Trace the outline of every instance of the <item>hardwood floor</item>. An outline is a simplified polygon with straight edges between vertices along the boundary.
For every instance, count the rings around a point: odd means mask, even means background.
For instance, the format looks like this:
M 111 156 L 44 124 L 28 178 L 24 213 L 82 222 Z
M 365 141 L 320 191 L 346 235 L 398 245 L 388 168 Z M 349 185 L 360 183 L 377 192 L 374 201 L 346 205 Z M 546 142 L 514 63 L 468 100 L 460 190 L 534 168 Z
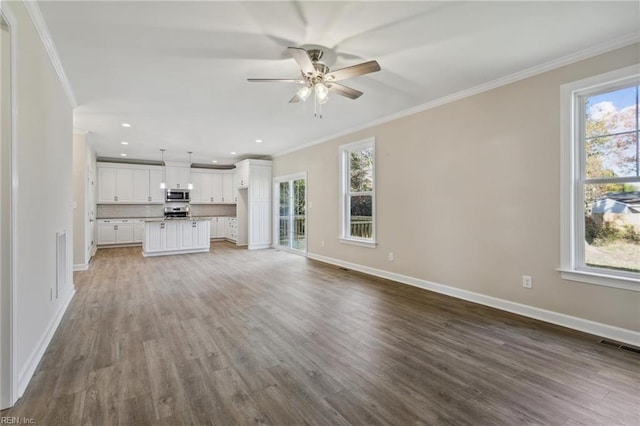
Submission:
M 143 259 L 138 248 L 101 249 L 88 271 L 75 273 L 77 293 L 26 392 L 16 406 L 0 415 L 27 417 L 46 425 L 137 425 L 264 424 L 417 425 L 452 424 L 487 425 L 548 424 L 553 425 L 640 424 L 640 355 L 600 345 L 595 337 L 381 279 L 374 278 L 274 250 L 245 251 L 224 243 L 214 243 L 209 253 Z

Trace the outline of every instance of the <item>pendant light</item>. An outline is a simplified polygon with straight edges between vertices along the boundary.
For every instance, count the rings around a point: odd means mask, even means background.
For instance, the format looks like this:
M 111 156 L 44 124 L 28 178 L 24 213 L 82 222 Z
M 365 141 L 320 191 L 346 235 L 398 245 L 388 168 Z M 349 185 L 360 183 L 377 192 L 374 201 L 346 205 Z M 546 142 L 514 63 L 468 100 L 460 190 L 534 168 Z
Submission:
M 189 178 L 188 189 L 191 190 L 193 189 L 193 186 L 191 178 L 191 172 L 192 156 L 192 152 L 190 151 L 188 152 L 189 156 L 189 172 L 190 176 Z
M 162 157 L 163 174 L 163 178 L 161 183 L 160 184 L 160 188 L 162 189 L 166 189 L 166 167 L 164 161 L 164 155 L 165 149 L 160 149 Z

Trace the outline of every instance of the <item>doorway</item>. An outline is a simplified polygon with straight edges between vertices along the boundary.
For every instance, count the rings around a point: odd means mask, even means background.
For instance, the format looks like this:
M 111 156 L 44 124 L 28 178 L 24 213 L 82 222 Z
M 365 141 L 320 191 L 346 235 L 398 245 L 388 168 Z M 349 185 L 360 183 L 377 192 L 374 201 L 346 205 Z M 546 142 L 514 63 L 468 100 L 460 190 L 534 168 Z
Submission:
M 274 240 L 276 247 L 301 253 L 306 253 L 307 249 L 306 191 L 306 173 L 290 175 L 275 179 L 274 197 L 277 201 L 276 206 L 275 223 L 274 229 L 275 231 Z
M 14 19 L 3 7 L 0 11 L 0 409 L 8 408 L 15 403 L 17 391 L 15 356 L 16 350 L 16 328 L 14 310 L 16 294 L 14 290 L 15 278 L 15 237 L 16 203 L 14 185 L 16 181 L 15 117 L 15 94 L 13 89 L 15 85 L 15 40 L 13 36 L 15 29 L 12 23 Z

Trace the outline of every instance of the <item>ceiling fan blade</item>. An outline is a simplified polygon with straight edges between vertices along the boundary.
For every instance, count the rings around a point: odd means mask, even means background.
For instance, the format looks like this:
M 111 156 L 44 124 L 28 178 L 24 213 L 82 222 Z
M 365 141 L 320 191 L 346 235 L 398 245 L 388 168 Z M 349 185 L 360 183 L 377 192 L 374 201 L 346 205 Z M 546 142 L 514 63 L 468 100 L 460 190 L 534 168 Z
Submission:
M 329 82 L 338 81 L 347 79 L 370 73 L 380 71 L 380 67 L 377 61 L 374 60 L 334 71 L 331 72 L 325 76 L 325 80 Z
M 288 50 L 295 60 L 303 73 L 306 75 L 310 75 L 315 74 L 316 70 L 306 50 L 301 48 L 289 47 Z
M 303 80 L 295 79 L 264 79 L 252 78 L 248 78 L 247 81 L 252 82 L 275 82 L 296 83 L 301 83 L 305 82 Z
M 301 100 L 297 93 L 289 100 L 289 103 L 299 103 Z
M 357 90 L 337 83 L 330 83 L 329 88 L 329 92 L 344 96 L 351 99 L 356 99 L 363 95 L 363 92 Z

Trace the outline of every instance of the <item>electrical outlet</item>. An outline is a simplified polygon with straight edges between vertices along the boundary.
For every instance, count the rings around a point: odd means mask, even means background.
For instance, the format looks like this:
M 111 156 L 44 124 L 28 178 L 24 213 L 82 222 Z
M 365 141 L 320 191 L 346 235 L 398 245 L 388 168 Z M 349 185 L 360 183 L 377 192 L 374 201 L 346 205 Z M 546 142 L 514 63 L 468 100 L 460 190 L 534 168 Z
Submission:
M 388 256 L 388 260 L 391 261 L 395 260 L 394 259 L 394 254 L 393 252 L 389 252 Z
M 522 280 L 522 284 L 524 288 L 532 288 L 532 277 L 530 276 L 523 275 Z
M 323 247 L 325 247 L 325 243 L 323 239 L 321 242 L 321 247 L 325 248 Z

